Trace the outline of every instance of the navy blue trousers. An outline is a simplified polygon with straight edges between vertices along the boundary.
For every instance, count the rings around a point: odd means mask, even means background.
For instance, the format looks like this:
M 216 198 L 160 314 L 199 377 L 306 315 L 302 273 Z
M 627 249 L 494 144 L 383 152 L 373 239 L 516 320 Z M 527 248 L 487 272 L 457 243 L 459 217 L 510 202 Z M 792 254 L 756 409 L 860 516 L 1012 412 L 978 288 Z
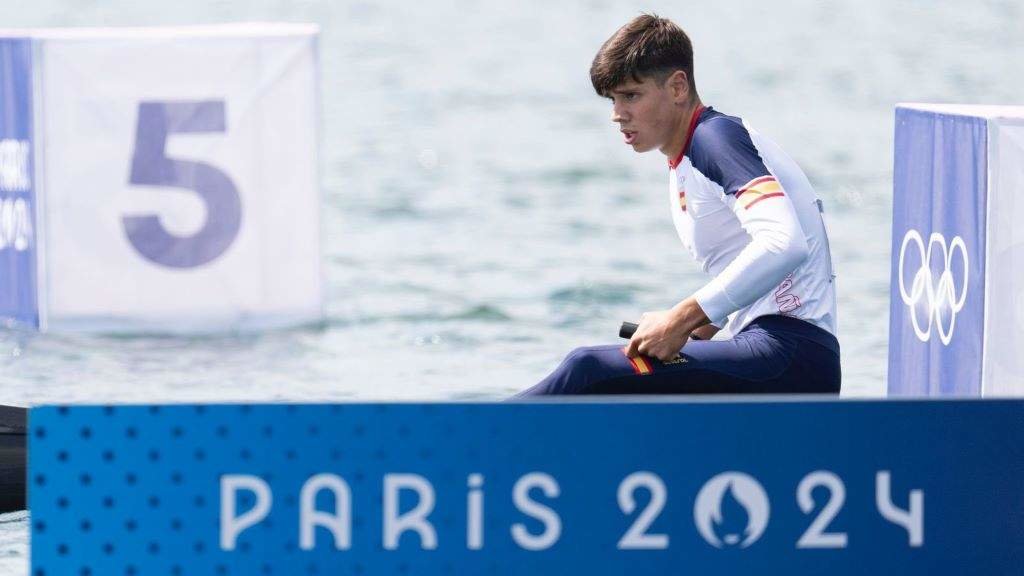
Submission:
M 615 345 L 584 347 L 573 350 L 556 370 L 536 385 L 516 396 L 587 394 L 690 394 L 787 393 L 839 394 L 841 381 L 839 344 L 833 335 L 818 327 L 798 319 L 774 315 L 759 317 L 730 340 L 690 340 L 681 351 L 679 359 L 667 363 L 651 358 L 630 359 L 624 354 L 625 346 Z

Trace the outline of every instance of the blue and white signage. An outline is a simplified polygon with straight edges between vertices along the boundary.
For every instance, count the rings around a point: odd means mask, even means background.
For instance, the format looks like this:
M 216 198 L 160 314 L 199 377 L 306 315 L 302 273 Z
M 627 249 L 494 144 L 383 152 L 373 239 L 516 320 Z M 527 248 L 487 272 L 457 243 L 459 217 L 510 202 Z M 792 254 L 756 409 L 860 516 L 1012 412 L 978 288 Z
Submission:
M 32 65 L 31 42 L 27 39 L 0 39 L 0 318 L 6 318 L 35 327 L 38 323 L 34 222 L 33 158 L 32 153 L 33 133 Z
M 811 401 L 799 402 L 407 404 L 385 405 L 46 407 L 30 411 L 30 496 L 33 574 L 492 574 L 496 575 L 721 573 L 830 574 L 1018 574 L 1024 555 L 1024 444 L 1005 440 L 1024 437 L 1024 401 Z
M 1018 264 L 1024 255 L 1024 234 L 1019 233 L 1024 207 L 1019 199 L 1024 180 L 1024 107 L 937 105 L 901 105 L 896 111 L 889 366 L 889 392 L 898 395 L 1024 395 L 1024 357 L 1019 352 L 1024 345 L 1024 271 Z
M 896 111 L 896 124 L 890 326 L 889 391 L 893 394 L 981 394 L 985 280 L 987 175 L 987 123 L 981 118 L 900 106 Z
M 0 92 L 0 107 L 6 119 L 0 125 L 0 247 L 0 265 L 23 244 L 36 196 L 40 278 L 18 269 L 2 278 L 38 293 L 39 324 L 43 329 L 183 332 L 262 328 L 316 321 L 322 316 L 318 171 L 317 28 L 309 25 L 251 24 L 176 28 L 29 31 L 24 38 L 3 41 L 1 68 L 15 72 L 15 93 Z M 23 158 L 36 139 L 38 181 L 26 180 L 32 169 Z M 0 290 L 0 315 L 13 315 L 3 304 L 5 290 Z M 34 106 L 36 134 L 29 134 Z

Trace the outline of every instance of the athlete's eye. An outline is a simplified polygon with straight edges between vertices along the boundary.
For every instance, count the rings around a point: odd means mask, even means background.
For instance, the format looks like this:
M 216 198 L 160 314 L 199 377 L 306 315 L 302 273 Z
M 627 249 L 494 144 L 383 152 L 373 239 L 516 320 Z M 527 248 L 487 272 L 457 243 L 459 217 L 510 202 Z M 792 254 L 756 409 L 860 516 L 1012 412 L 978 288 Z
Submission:
M 621 92 L 609 97 L 610 101 L 611 99 L 614 105 L 615 102 L 632 102 L 638 100 L 640 94 L 636 92 Z

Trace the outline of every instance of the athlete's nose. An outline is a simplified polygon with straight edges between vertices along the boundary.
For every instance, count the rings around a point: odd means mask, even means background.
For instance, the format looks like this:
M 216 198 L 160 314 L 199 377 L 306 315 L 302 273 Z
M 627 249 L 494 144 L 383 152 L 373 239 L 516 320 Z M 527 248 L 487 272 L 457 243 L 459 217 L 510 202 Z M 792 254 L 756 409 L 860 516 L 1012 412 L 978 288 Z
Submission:
M 612 122 L 622 124 L 625 120 L 624 115 L 620 107 L 617 103 L 613 103 L 612 110 L 611 118 Z

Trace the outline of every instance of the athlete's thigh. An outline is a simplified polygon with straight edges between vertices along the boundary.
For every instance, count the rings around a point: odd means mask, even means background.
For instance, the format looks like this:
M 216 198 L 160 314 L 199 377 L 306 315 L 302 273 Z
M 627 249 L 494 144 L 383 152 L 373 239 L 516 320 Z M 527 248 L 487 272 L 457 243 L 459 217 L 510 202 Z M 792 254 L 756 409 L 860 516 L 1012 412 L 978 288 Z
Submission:
M 681 358 L 685 361 L 669 367 L 684 371 L 709 371 L 747 380 L 769 380 L 777 378 L 791 365 L 796 343 L 788 339 L 783 339 L 759 330 L 750 330 L 742 332 L 733 338 L 725 340 L 692 341 L 683 348 Z
M 741 334 L 735 338 L 727 340 L 691 341 L 684 347 L 678 359 L 666 362 L 648 358 L 649 371 L 609 378 L 592 384 L 586 392 L 594 394 L 684 394 L 755 393 L 772 391 L 772 382 L 789 366 L 791 355 L 784 345 L 776 341 L 757 338 L 747 334 Z

